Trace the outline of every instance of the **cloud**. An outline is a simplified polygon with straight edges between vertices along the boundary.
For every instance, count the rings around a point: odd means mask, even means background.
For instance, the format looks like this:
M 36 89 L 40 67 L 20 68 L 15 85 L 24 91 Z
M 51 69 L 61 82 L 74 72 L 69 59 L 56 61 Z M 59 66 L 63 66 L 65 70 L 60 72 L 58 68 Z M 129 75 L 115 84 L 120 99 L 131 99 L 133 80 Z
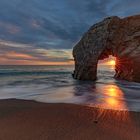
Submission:
M 0 13 L 2 10 L 2 17 L 0 17 L 3 22 L 11 22 L 8 24 L 14 24 L 19 27 L 20 27 L 22 31 L 19 35 L 12 36 L 6 33 L 2 33 L 5 35 L 0 39 L 5 39 L 9 38 L 9 40 L 18 42 L 27 43 L 42 43 L 41 46 L 46 47 L 45 44 L 47 42 L 53 38 L 54 45 L 47 46 L 47 47 L 52 48 L 72 48 L 75 42 L 79 40 L 81 36 L 89 27 L 91 25 L 99 19 L 106 15 L 105 11 L 106 7 L 100 5 L 105 5 L 101 3 L 102 2 L 87 0 L 88 1 L 83 0 L 79 0 L 75 1 L 65 0 L 56 1 L 46 0 L 48 1 L 41 0 L 38 2 L 37 0 L 25 1 L 24 2 L 20 0 L 11 0 L 14 2 L 8 3 L 8 0 L 5 0 L 5 2 L 0 2 Z M 8 10 L 8 13 L 4 10 L 7 6 Z M 56 42 L 55 40 L 59 40 L 59 43 L 58 41 Z
M 117 15 L 121 17 L 129 16 L 133 15 L 140 14 L 140 7 L 139 9 L 140 5 L 140 1 L 138 0 L 132 0 L 134 1 L 130 0 L 125 0 L 121 1 L 123 0 L 117 0 L 119 1 L 115 1 L 113 5 L 109 7 L 108 13 L 110 13 L 110 15 Z
M 33 0 L 9 0 L 1 0 L 0 3 L 0 48 L 0 52 L 5 51 L 12 51 L 29 55 L 36 57 L 42 60 L 63 61 L 68 61 L 69 57 L 70 57 L 66 50 L 69 52 L 76 43 L 82 37 L 83 33 L 87 31 L 90 26 L 108 16 L 116 15 L 122 17 L 129 16 L 135 14 L 140 14 L 140 1 L 138 0 L 94 0 Z M 58 54 L 61 55 L 61 53 L 65 56 L 58 59 Z M 46 57 L 43 52 L 38 51 L 42 49 L 45 53 L 48 52 Z M 2 45 L 7 46 L 5 49 Z
M 13 36 L 4 31 L 2 32 L 3 36 L 1 39 L 8 39 L 12 41 L 20 42 L 25 43 L 37 43 L 42 44 L 40 45 L 44 47 L 57 48 L 72 48 L 73 44 L 77 42 L 85 31 L 93 24 L 105 17 L 112 15 L 126 16 L 131 14 L 135 14 L 140 12 L 139 7 L 140 3 L 139 0 L 133 0 L 135 1 L 127 0 L 122 0 L 124 1 L 116 0 L 112 1 L 112 0 L 73 0 L 62 0 L 58 1 L 54 0 L 55 1 L 49 0 L 39 0 L 41 1 L 35 0 L 26 1 L 18 0 L 12 0 L 9 4 L 9 0 L 0 1 L 0 11 L 1 15 L 0 19 L 3 23 L 11 25 L 9 32 L 16 33 L 22 30 L 20 34 L 16 34 Z M 56 43 L 46 46 L 47 41 L 49 45 L 49 40 L 52 39 Z M 12 26 L 16 26 L 12 28 Z
M 48 49 L 38 48 L 32 45 L 28 44 L 23 44 L 12 42 L 6 41 L 8 42 L 0 40 L 0 58 L 7 60 L 16 61 L 14 62 L 21 60 L 26 61 L 24 60 L 31 61 L 34 63 L 43 62 L 47 64 L 47 63 L 52 62 L 71 62 L 72 60 L 72 56 L 71 51 L 73 50 L 69 49 Z M 1 64 L 1 60 L 0 62 Z
M 8 23 L 4 22 L 0 22 L 0 25 L 1 31 L 4 31 L 11 34 L 16 34 L 20 32 L 20 28 L 18 26 Z

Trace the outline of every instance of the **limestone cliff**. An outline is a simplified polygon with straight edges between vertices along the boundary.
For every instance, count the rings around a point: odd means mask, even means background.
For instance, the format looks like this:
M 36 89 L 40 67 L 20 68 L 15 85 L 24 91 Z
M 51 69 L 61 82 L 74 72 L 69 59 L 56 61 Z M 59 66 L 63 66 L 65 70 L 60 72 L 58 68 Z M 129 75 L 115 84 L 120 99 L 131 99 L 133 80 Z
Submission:
M 73 49 L 73 54 L 75 62 L 75 68 L 73 76 L 75 79 L 84 80 L 96 80 L 97 68 L 98 59 L 99 60 L 106 58 L 110 55 L 114 55 L 117 59 L 116 66 L 116 72 L 115 77 L 121 79 L 132 81 L 140 82 L 140 15 L 136 15 L 136 16 L 127 17 L 122 19 L 116 16 L 107 18 L 100 22 L 94 25 L 85 33 L 80 41 L 76 45 Z

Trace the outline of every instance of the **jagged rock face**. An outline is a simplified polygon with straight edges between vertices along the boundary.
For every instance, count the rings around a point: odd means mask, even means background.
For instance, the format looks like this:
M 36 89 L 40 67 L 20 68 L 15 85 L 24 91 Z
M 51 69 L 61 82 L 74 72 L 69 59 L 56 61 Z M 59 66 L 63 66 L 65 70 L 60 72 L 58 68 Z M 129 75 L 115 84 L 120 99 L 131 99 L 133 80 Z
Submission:
M 73 49 L 73 54 L 75 62 L 75 68 L 73 76 L 75 79 L 84 80 L 96 80 L 97 70 L 97 66 L 98 60 L 101 60 L 105 58 L 109 57 L 109 55 L 113 55 L 116 59 L 116 66 L 115 70 L 116 70 L 115 78 L 122 79 L 130 81 L 133 81 L 140 82 L 140 15 L 136 15 L 138 16 L 133 16 L 121 19 L 118 17 L 110 17 L 103 20 L 103 21 L 96 24 L 92 26 Z

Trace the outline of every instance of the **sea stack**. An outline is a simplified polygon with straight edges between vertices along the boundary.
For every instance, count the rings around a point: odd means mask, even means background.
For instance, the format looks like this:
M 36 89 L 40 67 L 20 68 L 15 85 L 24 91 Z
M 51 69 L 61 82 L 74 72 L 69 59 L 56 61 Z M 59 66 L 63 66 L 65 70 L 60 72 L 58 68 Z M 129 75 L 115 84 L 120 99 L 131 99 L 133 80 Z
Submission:
M 120 79 L 131 81 L 140 82 L 140 15 L 137 15 L 133 16 L 124 18 L 120 18 L 116 16 L 106 18 L 102 21 L 94 25 L 85 33 L 80 41 L 74 46 L 73 51 L 73 55 L 75 63 L 75 69 L 73 75 L 74 79 L 85 80 L 96 80 L 97 74 L 97 66 L 98 60 L 101 60 L 109 57 L 109 55 L 116 57 L 116 64 L 115 69 L 116 73 L 114 77 Z

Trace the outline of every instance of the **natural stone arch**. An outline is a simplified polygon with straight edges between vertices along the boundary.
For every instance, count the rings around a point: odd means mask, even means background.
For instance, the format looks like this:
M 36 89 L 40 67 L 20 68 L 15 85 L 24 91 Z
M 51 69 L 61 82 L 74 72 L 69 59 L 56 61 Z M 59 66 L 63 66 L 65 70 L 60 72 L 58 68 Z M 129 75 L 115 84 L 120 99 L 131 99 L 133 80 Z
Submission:
M 133 81 L 140 82 L 140 15 L 136 15 L 138 16 L 133 16 L 121 19 L 122 18 L 116 17 L 117 16 L 107 18 L 100 22 L 92 26 L 73 49 L 73 53 L 75 64 L 75 69 L 73 75 L 74 79 L 85 80 L 96 80 L 97 70 L 97 66 L 98 60 L 100 60 L 106 58 L 110 55 L 111 55 L 117 58 L 115 69 L 116 72 L 115 77 L 120 79 L 124 79 L 129 81 Z

